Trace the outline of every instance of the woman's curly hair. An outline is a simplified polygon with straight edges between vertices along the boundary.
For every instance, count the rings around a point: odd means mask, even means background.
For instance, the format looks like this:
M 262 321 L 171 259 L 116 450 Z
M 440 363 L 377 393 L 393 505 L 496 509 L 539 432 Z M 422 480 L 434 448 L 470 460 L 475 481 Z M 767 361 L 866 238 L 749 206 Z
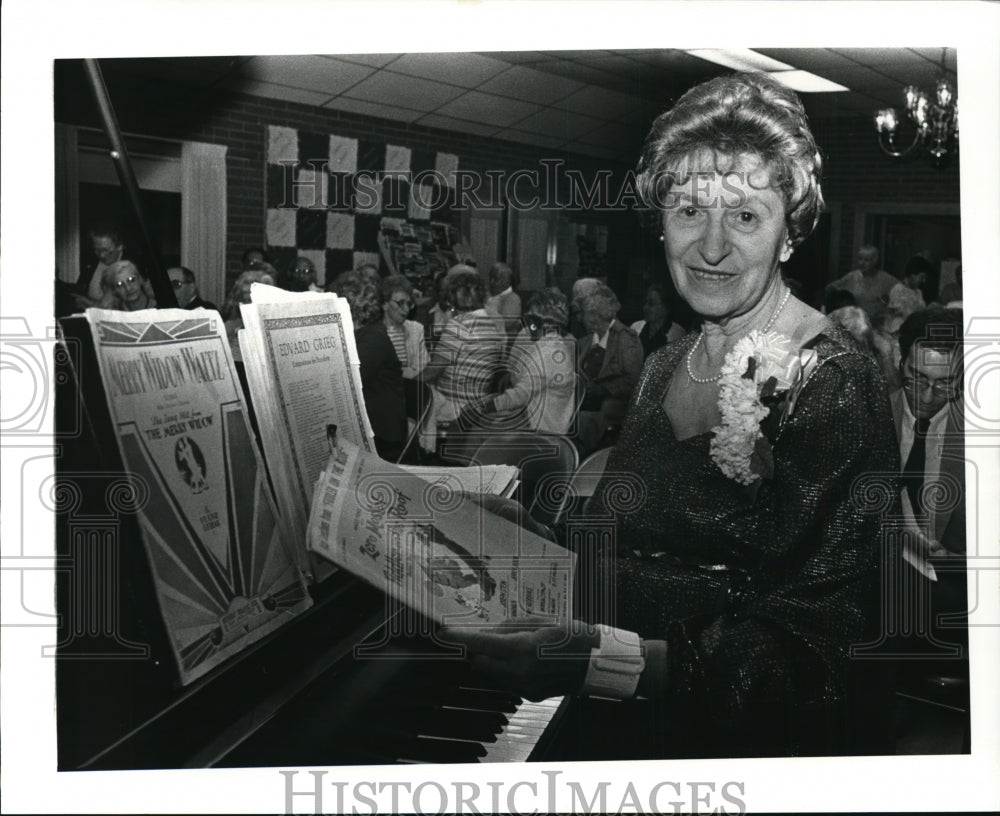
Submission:
M 711 79 L 688 90 L 671 109 L 656 119 L 644 143 L 637 169 L 637 187 L 650 220 L 656 220 L 668 200 L 671 185 L 686 180 L 688 162 L 711 156 L 716 172 L 729 173 L 742 155 L 759 156 L 769 174 L 768 183 L 783 194 L 789 239 L 793 247 L 802 242 L 814 229 L 824 205 L 821 188 L 822 160 L 800 99 L 795 93 L 763 73 L 737 73 Z

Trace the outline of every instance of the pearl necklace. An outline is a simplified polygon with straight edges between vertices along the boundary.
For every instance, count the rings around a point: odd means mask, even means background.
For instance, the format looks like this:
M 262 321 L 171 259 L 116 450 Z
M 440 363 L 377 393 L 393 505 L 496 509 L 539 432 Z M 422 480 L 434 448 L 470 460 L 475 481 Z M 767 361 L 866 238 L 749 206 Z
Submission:
M 693 373 L 692 364 L 693 355 L 698 347 L 704 340 L 704 327 L 700 333 L 698 339 L 686 356 L 685 363 L 687 374 L 691 381 L 696 383 L 703 384 L 713 383 L 721 379 L 722 375 L 721 368 L 718 374 L 711 377 L 698 377 Z M 764 333 L 768 332 L 773 325 L 786 304 L 791 294 L 791 290 L 786 288 L 785 294 L 777 307 L 761 331 Z

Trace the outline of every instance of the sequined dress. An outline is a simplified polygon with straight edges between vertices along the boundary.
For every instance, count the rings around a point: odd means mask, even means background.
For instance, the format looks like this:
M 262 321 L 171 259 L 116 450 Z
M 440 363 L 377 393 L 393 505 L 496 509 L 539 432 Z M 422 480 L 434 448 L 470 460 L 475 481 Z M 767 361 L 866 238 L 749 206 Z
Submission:
M 830 328 L 811 342 L 819 361 L 790 413 L 772 438 L 775 475 L 753 494 L 724 475 L 710 458 L 711 432 L 678 441 L 662 404 L 669 381 L 698 337 L 693 334 L 654 353 L 647 363 L 620 436 L 586 515 L 615 517 L 616 553 L 597 561 L 614 594 L 615 624 L 647 638 L 667 640 L 668 666 L 661 727 L 671 734 L 679 755 L 787 755 L 846 751 L 842 723 L 830 720 L 849 716 L 850 645 L 866 641 L 879 623 L 879 566 L 883 558 L 883 524 L 893 501 L 898 458 L 886 385 L 875 364 L 840 328 Z

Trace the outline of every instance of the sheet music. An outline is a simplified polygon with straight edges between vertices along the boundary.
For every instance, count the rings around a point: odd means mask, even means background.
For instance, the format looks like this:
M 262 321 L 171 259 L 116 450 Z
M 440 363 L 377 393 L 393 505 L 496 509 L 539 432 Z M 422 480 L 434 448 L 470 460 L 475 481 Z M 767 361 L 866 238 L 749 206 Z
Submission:
M 308 531 L 310 548 L 434 620 L 455 625 L 516 619 L 529 615 L 550 617 L 555 622 L 569 616 L 575 555 L 468 500 L 456 486 L 443 481 L 430 482 L 363 451 L 346 440 L 339 440 L 316 486 Z
M 292 541 L 303 542 L 300 558 L 305 559 L 305 541 L 312 487 L 325 466 L 329 453 L 326 432 L 328 424 L 337 425 L 338 433 L 366 451 L 374 452 L 373 435 L 364 405 L 353 323 L 346 301 L 333 294 L 293 293 L 256 283 L 251 290 L 252 303 L 241 307 L 245 327 L 240 336 L 249 387 L 258 419 L 262 445 L 278 498 L 278 505 Z M 313 574 L 315 565 L 302 564 L 308 574 Z
M 213 311 L 169 309 L 128 312 L 88 309 L 87 315 L 118 443 L 132 488 L 141 499 L 138 515 L 162 613 L 184 685 L 190 683 L 312 604 L 292 554 L 286 551 L 262 465 L 249 426 L 230 349 L 219 315 Z

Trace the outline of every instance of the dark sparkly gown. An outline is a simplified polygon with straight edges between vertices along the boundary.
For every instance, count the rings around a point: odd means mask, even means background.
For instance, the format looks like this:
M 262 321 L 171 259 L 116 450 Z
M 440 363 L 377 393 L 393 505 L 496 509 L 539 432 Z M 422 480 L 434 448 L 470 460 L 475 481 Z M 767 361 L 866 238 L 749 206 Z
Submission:
M 647 362 L 616 447 L 586 514 L 590 518 L 615 517 L 616 553 L 596 559 L 598 575 L 614 595 L 615 625 L 650 639 L 667 639 L 667 685 L 656 716 L 663 756 L 729 756 L 864 753 L 866 709 L 882 710 L 881 681 L 861 679 L 864 689 L 858 694 L 859 662 L 848 658 L 849 646 L 872 639 L 880 623 L 879 571 L 883 556 L 883 523 L 894 502 L 898 455 L 885 383 L 876 365 L 841 329 L 831 327 L 811 342 L 819 360 L 792 413 L 771 435 L 775 475 L 754 494 L 723 474 L 709 456 L 711 432 L 678 441 L 661 403 L 674 371 L 684 374 L 684 358 L 698 337 L 693 334 L 656 352 Z

